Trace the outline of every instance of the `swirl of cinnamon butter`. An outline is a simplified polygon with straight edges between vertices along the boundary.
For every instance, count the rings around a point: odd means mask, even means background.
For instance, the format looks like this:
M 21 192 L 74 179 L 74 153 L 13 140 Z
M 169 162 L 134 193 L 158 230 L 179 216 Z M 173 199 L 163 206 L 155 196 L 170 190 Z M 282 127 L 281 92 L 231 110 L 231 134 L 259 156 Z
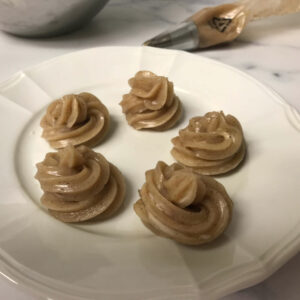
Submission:
M 43 161 L 37 164 L 37 172 L 35 177 L 39 182 L 44 193 L 41 198 L 41 202 L 48 210 L 51 215 L 64 222 L 78 222 L 85 221 L 100 216 L 100 218 L 107 218 L 119 209 L 124 200 L 125 192 L 125 184 L 123 176 L 117 168 L 106 160 L 102 155 L 93 151 L 86 146 L 82 145 L 76 148 L 69 144 L 67 147 L 56 152 L 48 153 Z
M 146 181 L 140 191 L 140 199 L 134 204 L 134 210 L 146 227 L 156 234 L 163 237 L 169 238 L 184 244 L 193 245 L 198 245 L 207 243 L 212 241 L 222 234 L 227 227 L 231 219 L 233 204 L 224 187 L 214 179 L 210 177 L 198 174 L 191 169 L 184 168 L 176 163 L 169 166 L 160 160 L 157 164 L 155 169 L 148 170 L 146 173 Z
M 81 93 L 77 95 L 74 94 L 66 95 L 59 99 L 54 101 L 48 106 L 47 111 L 40 123 L 40 124 L 43 129 L 42 137 L 46 139 L 53 148 L 62 148 L 69 144 L 78 145 L 83 144 L 89 146 L 93 146 L 99 143 L 104 137 L 108 131 L 110 119 L 108 110 L 97 97 L 89 93 Z
M 208 175 L 213 175 L 225 173 L 235 168 L 244 158 L 246 150 L 242 128 L 238 120 L 233 115 L 226 115 L 222 112 L 210 112 L 201 117 L 195 117 L 190 120 L 187 127 L 179 131 L 179 136 L 172 139 L 173 147 L 171 153 L 176 160 L 184 166 L 192 168 L 201 174 Z
M 173 126 L 178 121 L 181 116 L 181 104 L 179 98 L 174 93 L 173 83 L 167 80 L 169 79 L 162 76 L 158 76 L 149 71 L 139 71 L 133 78 L 129 79 L 129 84 L 131 88 L 130 93 L 124 95 L 122 100 L 120 103 L 122 110 L 126 117 L 128 124 L 138 130 L 143 129 L 152 129 L 160 131 L 165 130 Z

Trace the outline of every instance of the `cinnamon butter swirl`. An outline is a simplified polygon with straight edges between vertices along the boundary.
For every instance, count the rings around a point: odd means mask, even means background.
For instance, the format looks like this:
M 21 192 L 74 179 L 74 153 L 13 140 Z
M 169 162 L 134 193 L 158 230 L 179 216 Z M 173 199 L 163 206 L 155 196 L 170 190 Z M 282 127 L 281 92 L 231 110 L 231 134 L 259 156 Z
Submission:
M 125 190 L 125 184 L 123 176 L 117 168 L 106 160 L 101 154 L 95 152 L 83 145 L 76 148 L 69 144 L 67 147 L 56 152 L 48 153 L 43 161 L 37 164 L 37 172 L 35 177 L 39 182 L 44 193 L 41 198 L 41 202 L 48 210 L 51 215 L 64 222 L 79 222 L 88 220 L 100 215 L 100 218 L 107 218 L 119 209 L 124 200 Z
M 172 139 L 173 147 L 171 153 L 178 162 L 183 165 L 189 167 L 202 174 L 207 175 L 215 175 L 227 172 L 237 167 L 244 157 L 246 150 L 242 128 L 238 120 L 233 115 L 226 115 L 222 112 L 211 112 L 207 113 L 202 117 L 193 117 L 186 128 L 179 131 L 179 136 Z
M 120 104 L 128 122 L 128 124 L 138 130 L 143 129 L 165 130 L 173 126 L 179 119 L 181 115 L 181 104 L 178 97 L 174 93 L 173 83 L 169 81 L 166 77 L 156 75 L 149 71 L 139 71 L 133 78 L 129 79 L 129 84 L 131 88 L 130 92 L 124 95 Z
M 47 109 L 46 113 L 42 119 L 40 124 L 43 129 L 42 137 L 46 139 L 53 148 L 62 148 L 69 144 L 78 145 L 83 144 L 89 146 L 93 146 L 99 143 L 104 137 L 108 131 L 110 118 L 108 110 L 97 97 L 89 93 L 81 93 L 77 95 L 74 94 L 66 95 L 50 104 Z
M 140 191 L 140 199 L 135 203 L 134 208 L 135 212 L 139 216 L 146 227 L 156 234 L 163 237 L 169 238 L 184 244 L 193 245 L 198 245 L 207 243 L 212 241 L 222 234 L 227 227 L 231 219 L 233 205 L 224 187 L 211 177 L 201 175 L 190 169 L 184 168 L 176 163 L 169 166 L 160 160 L 155 168 L 146 172 L 146 181 Z

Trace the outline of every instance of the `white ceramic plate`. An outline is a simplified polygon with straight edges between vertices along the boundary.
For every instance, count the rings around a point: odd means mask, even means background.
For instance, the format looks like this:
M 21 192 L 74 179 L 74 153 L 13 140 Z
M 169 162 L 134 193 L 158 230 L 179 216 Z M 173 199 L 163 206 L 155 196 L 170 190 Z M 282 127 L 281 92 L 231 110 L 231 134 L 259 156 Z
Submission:
M 149 48 L 111 47 L 91 49 L 63 56 L 18 73 L 0 85 L 1 178 L 0 185 L 0 272 L 11 281 L 47 297 L 61 299 L 198 299 L 201 295 L 205 299 L 216 298 L 261 281 L 277 269 L 297 252 L 300 246 L 299 157 L 300 146 L 299 131 L 300 126 L 299 115 L 273 92 L 243 73 L 225 65 L 205 58 L 181 52 Z M 137 190 L 144 183 L 144 171 L 155 166 L 158 160 L 172 162 L 170 141 L 192 116 L 200 115 L 213 110 L 222 110 L 237 117 L 243 126 L 248 148 L 247 158 L 242 167 L 232 174 L 218 177 L 227 189 L 235 204 L 233 221 L 224 235 L 209 246 L 195 247 L 183 246 L 169 240 L 156 237 L 145 229 L 133 211 L 132 205 L 138 198 Z M 120 168 L 127 180 L 128 190 L 125 206 L 120 213 L 108 221 L 91 225 L 66 225 L 52 218 L 39 204 L 41 193 L 38 182 L 34 178 L 36 163 L 42 160 L 48 151 L 53 151 L 41 137 L 40 119 L 50 101 L 67 93 L 81 91 L 92 92 L 102 100 L 111 113 L 113 124 L 109 138 L 95 149 Z M 181 99 L 185 110 L 184 117 L 175 129 L 164 132 L 138 132 L 128 126 L 118 104 L 123 94 L 129 90 L 127 80 L 142 68 L 169 77 L 174 83 L 176 92 Z

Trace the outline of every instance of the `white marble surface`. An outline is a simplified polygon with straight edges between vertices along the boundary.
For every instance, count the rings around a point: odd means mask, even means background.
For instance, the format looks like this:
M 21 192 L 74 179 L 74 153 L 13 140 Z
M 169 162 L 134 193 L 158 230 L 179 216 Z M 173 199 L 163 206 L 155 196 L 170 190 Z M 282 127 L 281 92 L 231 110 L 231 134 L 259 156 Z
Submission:
M 0 33 L 0 81 L 2 81 L 17 71 L 38 63 L 50 58 L 77 50 L 96 46 L 127 45 L 137 46 L 147 39 L 164 30 L 167 26 L 185 18 L 206 5 L 219 3 L 223 1 L 217 0 L 111 0 L 108 6 L 87 26 L 81 30 L 69 35 L 50 39 L 23 39 Z M 300 81 L 300 14 L 272 18 L 254 23 L 249 25 L 239 39 L 229 45 L 195 52 L 195 55 L 203 55 L 226 63 L 246 72 L 275 90 L 289 103 L 296 107 L 300 111 L 299 87 Z M 300 260 L 300 253 L 272 276 L 256 286 L 247 289 L 225 297 L 224 300 L 280 299 L 299 300 L 300 290 L 299 280 Z M 0 299 L 14 299 L 19 300 L 40 299 L 37 297 L 20 290 L 15 286 L 9 284 L 4 278 L 0 278 Z

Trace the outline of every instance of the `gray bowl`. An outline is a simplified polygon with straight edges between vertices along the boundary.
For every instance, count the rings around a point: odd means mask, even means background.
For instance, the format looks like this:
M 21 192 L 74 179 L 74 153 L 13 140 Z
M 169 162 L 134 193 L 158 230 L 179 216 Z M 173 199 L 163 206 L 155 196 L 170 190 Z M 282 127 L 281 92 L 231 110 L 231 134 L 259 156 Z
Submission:
M 0 29 L 9 33 L 20 36 L 31 37 L 48 37 L 63 34 L 77 29 L 92 19 L 106 4 L 110 0 L 0 0 Z

